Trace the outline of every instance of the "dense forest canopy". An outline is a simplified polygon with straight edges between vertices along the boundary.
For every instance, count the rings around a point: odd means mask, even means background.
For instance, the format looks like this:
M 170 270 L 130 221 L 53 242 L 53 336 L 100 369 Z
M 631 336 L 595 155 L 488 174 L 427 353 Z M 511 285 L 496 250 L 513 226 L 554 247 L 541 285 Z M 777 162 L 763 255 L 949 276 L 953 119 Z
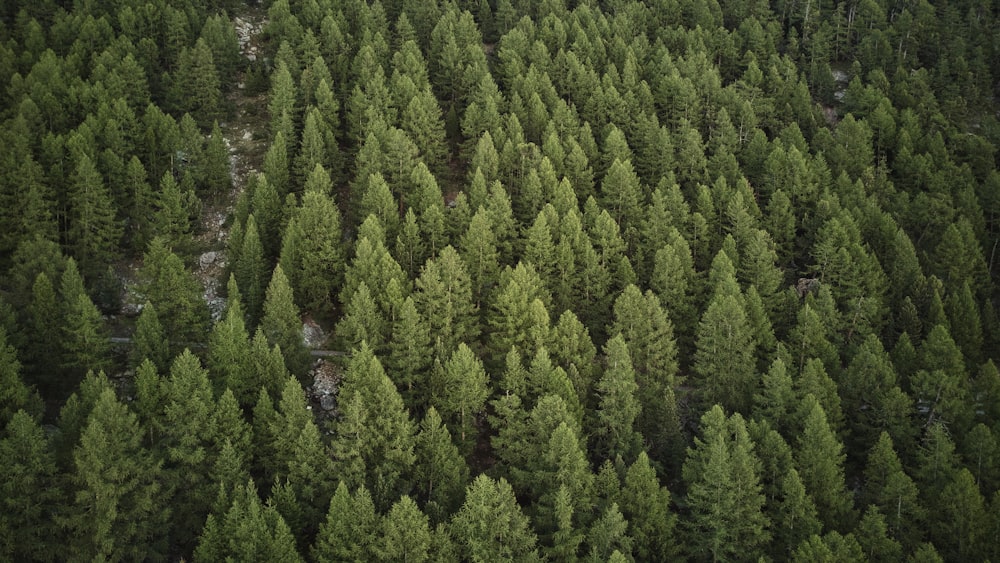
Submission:
M 261 0 L 5 0 L 0 7 L 0 446 L 0 560 L 557 561 L 771 560 L 776 561 L 976 561 L 1000 558 L 1000 325 L 996 259 L 1000 238 L 1000 11 L 989 0 Z

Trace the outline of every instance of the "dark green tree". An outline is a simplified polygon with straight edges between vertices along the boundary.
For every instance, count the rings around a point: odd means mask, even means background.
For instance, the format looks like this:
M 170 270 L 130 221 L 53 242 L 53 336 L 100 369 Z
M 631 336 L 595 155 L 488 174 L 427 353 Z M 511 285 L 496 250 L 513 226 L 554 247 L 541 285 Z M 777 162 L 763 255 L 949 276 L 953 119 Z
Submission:
M 288 526 L 273 505 L 263 505 L 252 481 L 236 487 L 231 505 L 222 511 L 208 516 L 192 561 L 205 562 L 227 560 L 263 560 L 293 563 L 302 561 L 302 557 L 296 551 L 294 538 Z
M 634 541 L 633 548 L 637 559 L 651 561 L 667 561 L 676 555 L 680 548 L 674 534 L 677 517 L 670 509 L 670 493 L 667 488 L 661 485 L 646 453 L 641 451 L 638 458 L 627 470 L 621 494 L 621 507 L 623 515 L 629 522 L 628 534 Z
M 413 470 L 415 486 L 425 504 L 425 510 L 434 521 L 443 521 L 459 508 L 469 477 L 469 469 L 452 440 L 451 436 L 434 407 L 430 407 L 420 425 L 414 444 L 415 463 Z
M 702 416 L 700 435 L 689 450 L 683 469 L 683 477 L 688 486 L 687 503 L 691 511 L 690 519 L 681 522 L 688 535 L 687 552 L 694 558 L 716 558 L 748 557 L 760 549 L 770 539 L 769 522 L 762 510 L 765 500 L 761 491 L 760 474 L 761 464 L 754 452 L 754 445 L 748 434 L 742 417 L 737 413 L 727 419 L 721 407 L 717 404 Z
M 378 505 L 386 509 L 406 487 L 406 479 L 414 462 L 414 426 L 394 385 L 386 375 L 380 362 L 365 342 L 353 353 L 346 370 L 338 397 L 343 415 L 334 428 L 336 432 L 331 446 L 336 470 L 345 478 L 362 479 L 357 484 L 370 486 Z M 360 467 L 361 474 L 355 474 Z
M 352 496 L 343 482 L 340 482 L 331 500 L 325 521 L 320 526 L 316 542 L 310 551 L 314 560 L 325 562 L 352 560 L 370 560 L 375 558 L 377 549 L 376 538 L 379 531 L 379 521 L 371 496 L 363 485 Z
M 144 257 L 144 262 L 140 272 L 142 294 L 154 305 L 163 326 L 163 332 L 170 345 L 170 356 L 176 355 L 185 347 L 195 343 L 199 344 L 205 341 L 210 318 L 208 308 L 202 296 L 203 290 L 198 280 L 185 266 L 179 257 L 169 248 L 165 239 L 157 237 L 151 243 Z
M 136 329 L 133 339 L 133 345 L 131 353 L 131 362 L 133 366 L 138 366 L 144 359 L 149 359 L 159 371 L 165 372 L 169 365 L 169 344 L 154 306 L 147 301 L 136 323 Z
M 605 363 L 604 373 L 595 389 L 599 400 L 593 432 L 595 437 L 594 452 L 598 459 L 614 459 L 619 456 L 626 460 L 633 460 L 641 449 L 642 438 L 635 426 L 636 420 L 641 412 L 641 404 L 636 396 L 638 388 L 629 349 L 622 335 L 612 337 L 604 347 Z
M 444 419 L 450 422 L 449 426 L 465 454 L 471 453 L 478 435 L 475 422 L 484 409 L 489 393 L 488 378 L 482 363 L 465 343 L 461 343 L 441 369 L 433 371 L 431 379 L 432 394 L 431 403 L 436 406 L 443 415 Z
M 46 561 L 57 560 L 62 549 L 49 540 L 58 532 L 54 517 L 60 503 L 60 492 L 57 481 L 58 477 L 55 459 L 44 431 L 33 417 L 20 409 L 10 418 L 5 430 L 4 438 L 0 442 L 0 496 L 3 516 L 0 517 L 0 553 L 4 558 Z
M 521 511 L 511 487 L 505 479 L 494 480 L 485 475 L 480 475 L 468 487 L 464 504 L 452 519 L 450 527 L 453 536 L 460 544 L 460 552 L 465 559 L 484 561 L 498 559 L 537 560 L 538 556 L 535 547 L 537 539 L 531 528 L 529 520 Z
M 300 378 L 304 377 L 309 367 L 311 359 L 302 338 L 302 324 L 299 314 L 299 310 L 294 301 L 291 288 L 279 264 L 275 269 L 267 289 L 261 326 L 270 343 L 279 347 L 285 360 L 285 365 L 292 374 Z
M 73 534 L 67 550 L 71 558 L 118 560 L 142 559 L 155 553 L 165 558 L 164 531 L 170 510 L 163 496 L 161 481 L 162 463 L 141 445 L 143 432 L 135 415 L 117 399 L 113 390 L 108 388 L 99 394 L 80 436 L 80 441 L 73 451 L 75 469 L 72 476 L 74 505 L 59 521 Z

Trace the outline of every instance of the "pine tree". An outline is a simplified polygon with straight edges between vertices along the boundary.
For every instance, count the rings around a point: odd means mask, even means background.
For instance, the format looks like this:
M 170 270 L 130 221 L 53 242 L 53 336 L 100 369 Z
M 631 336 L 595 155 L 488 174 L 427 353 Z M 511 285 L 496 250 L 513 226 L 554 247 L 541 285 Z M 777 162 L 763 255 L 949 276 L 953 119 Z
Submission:
M 618 455 L 627 461 L 634 459 L 641 447 L 643 437 L 635 430 L 635 422 L 641 411 L 641 405 L 636 397 L 637 387 L 629 348 L 622 335 L 612 337 L 604 347 L 605 361 L 605 371 L 595 390 L 599 398 L 599 402 L 594 433 L 596 441 L 593 449 L 599 459 L 615 459 Z
M 207 371 L 203 369 L 199 360 L 186 349 L 172 364 L 169 377 L 163 383 L 162 425 L 163 433 L 160 445 L 165 451 L 165 465 L 163 469 L 163 480 L 171 494 L 171 528 L 176 534 L 175 544 L 184 552 L 190 552 L 193 548 L 192 542 L 209 512 L 216 488 L 208 479 L 217 453 L 213 449 L 217 434 L 214 411 L 216 407 Z
M 843 447 L 828 423 L 825 413 L 820 403 L 812 395 L 807 395 L 802 404 L 801 410 L 806 414 L 803 430 L 798 443 L 795 460 L 804 485 L 815 503 L 824 523 L 828 529 L 844 528 L 852 520 L 851 507 L 851 498 L 846 488 L 843 465 L 846 456 L 843 452 Z
M 67 381 L 62 381 L 59 390 L 63 393 L 73 388 L 88 370 L 102 371 L 111 368 L 111 355 L 110 344 L 101 315 L 86 293 L 79 292 L 72 302 L 66 303 L 67 310 L 63 326 L 63 344 L 64 358 L 62 366 L 66 371 Z
M 59 372 L 50 368 L 51 360 L 60 353 L 58 345 L 53 351 L 52 346 L 61 340 L 61 320 L 59 302 L 51 279 L 44 271 L 37 274 L 32 287 L 31 301 L 28 305 L 28 317 L 26 323 L 26 331 L 33 336 L 23 344 L 21 358 L 24 364 L 25 379 L 39 387 L 43 394 L 50 395 L 52 390 L 58 387 Z
M 301 562 L 303 558 L 296 552 L 295 541 L 288 526 L 274 506 L 262 504 L 252 480 L 245 485 L 238 486 L 231 504 L 228 508 L 209 516 L 201 535 L 198 546 L 194 553 L 193 561 L 204 562 L 227 560 L 263 560 L 290 563 Z
M 200 171 L 205 190 L 210 196 L 217 196 L 229 193 L 232 186 L 231 161 L 228 146 L 217 121 L 213 121 L 211 132 L 206 144 Z
M 703 402 L 709 404 L 717 402 L 736 412 L 747 412 L 751 403 L 755 368 L 754 351 L 755 345 L 741 296 L 718 292 L 709 303 L 698 326 L 695 357 L 693 368 L 695 373 L 703 382 Z M 724 283 L 735 283 L 729 278 L 721 281 L 717 288 Z
M 235 277 L 231 275 L 227 285 L 228 291 L 227 309 L 224 317 L 215 324 L 209 337 L 208 356 L 206 362 L 218 389 L 230 389 L 242 407 L 248 408 L 256 398 L 258 390 L 251 386 L 252 376 L 249 372 L 250 342 L 244 319 L 244 312 Z
M 178 59 L 175 99 L 181 103 L 182 110 L 193 114 L 199 125 L 204 128 L 209 127 L 221 114 L 221 100 L 220 79 L 212 51 L 205 39 L 199 37 L 193 49 L 183 48 Z
M 298 377 L 304 377 L 310 363 L 310 357 L 302 338 L 302 326 L 298 308 L 294 302 L 291 289 L 279 264 L 274 270 L 271 281 L 267 289 L 261 326 L 270 343 L 279 347 L 285 359 L 285 365 L 292 374 Z
M 279 408 L 279 415 L 273 424 L 271 433 L 275 438 L 274 448 L 282 454 L 275 472 L 275 484 L 289 493 L 291 503 L 295 510 L 289 510 L 286 503 L 276 502 L 277 508 L 294 532 L 301 548 L 307 546 L 316 533 L 316 528 L 333 490 L 333 465 L 327 454 L 318 429 L 307 407 L 304 393 L 296 380 L 291 377 L 283 390 Z
M 687 548 L 692 557 L 702 557 L 709 553 L 714 558 L 751 557 L 768 541 L 770 534 L 767 529 L 770 523 L 762 511 L 764 503 L 759 477 L 760 462 L 754 453 L 754 445 L 747 433 L 743 418 L 736 413 L 727 420 L 720 406 L 715 404 L 701 419 L 701 438 L 695 438 L 693 448 L 689 448 L 683 471 L 683 477 L 688 486 L 687 503 L 691 511 L 691 518 L 684 523 L 689 538 Z
M 163 176 L 160 182 L 157 197 L 157 209 L 153 217 L 153 231 L 156 236 L 162 237 L 168 247 L 188 248 L 191 235 L 190 213 L 186 205 L 186 194 L 183 193 L 181 185 L 177 183 L 172 172 L 168 171 Z
M 677 349 L 672 323 L 662 308 L 656 295 L 649 291 L 644 295 L 633 285 L 628 285 L 616 301 L 614 307 L 615 322 L 610 332 L 623 335 L 633 359 L 638 387 L 637 394 L 642 410 L 638 420 L 638 428 L 646 440 L 653 444 L 664 444 L 664 433 L 670 428 L 665 422 L 667 404 L 664 400 L 668 388 L 678 384 L 675 380 L 678 369 L 677 360 Z M 653 450 L 655 459 L 662 459 L 662 450 L 655 446 Z
M 962 468 L 955 475 L 953 479 L 942 492 L 939 499 L 937 525 L 932 527 L 932 536 L 935 545 L 946 558 L 954 560 L 967 560 L 980 559 L 989 540 L 983 535 L 982 523 L 986 520 L 986 513 L 983 499 L 974 477 L 966 468 Z
M 430 367 L 432 358 L 430 333 L 427 322 L 418 312 L 412 296 L 408 296 L 396 312 L 396 318 L 391 328 L 391 335 L 386 363 L 392 378 L 399 389 L 408 408 L 412 409 L 423 402 L 417 399 L 424 393 L 427 372 Z
M 445 520 L 458 509 L 469 478 L 469 470 L 437 412 L 432 405 L 428 410 L 420 426 L 414 445 L 415 462 L 413 470 L 415 486 L 421 497 L 425 502 L 425 510 L 435 523 Z
M 80 436 L 80 442 L 73 450 L 75 469 L 72 478 L 74 489 L 74 505 L 62 522 L 73 532 L 73 539 L 68 548 L 72 558 L 142 559 L 153 554 L 166 555 L 162 541 L 166 520 L 170 513 L 164 501 L 160 482 L 162 462 L 157 460 L 141 445 L 142 431 L 134 414 L 116 398 L 113 390 L 106 388 L 98 397 Z
M 807 493 L 797 471 L 792 467 L 781 482 L 781 498 L 777 501 L 776 516 L 774 521 L 775 537 L 774 553 L 778 556 L 788 556 L 800 545 L 812 536 L 820 533 L 822 528 L 815 504 L 812 499 Z
M 468 487 L 464 504 L 451 521 L 451 533 L 459 541 L 462 555 L 465 559 L 482 561 L 498 559 L 536 560 L 538 556 L 535 549 L 536 537 L 530 526 L 528 518 L 522 513 L 511 487 L 505 479 L 494 480 L 481 474 Z
M 132 366 L 138 366 L 144 359 L 149 359 L 160 372 L 166 371 L 169 360 L 169 352 L 168 341 L 164 333 L 154 306 L 147 301 L 136 323 L 136 328 L 131 356 Z
M 338 398 L 344 415 L 336 426 L 336 432 L 332 447 L 337 471 L 343 473 L 343 468 L 357 467 L 357 459 L 362 463 L 367 481 L 379 506 L 387 509 L 403 488 L 413 462 L 414 428 L 397 390 L 385 373 L 380 362 L 366 343 L 362 343 L 359 349 L 355 350 L 347 367 Z
M 914 478 L 925 506 L 931 507 L 936 506 L 941 502 L 941 495 L 946 486 L 954 480 L 959 467 L 959 460 L 948 428 L 942 422 L 935 422 L 926 429 L 923 439 L 916 453 L 916 466 L 914 470 Z
M 869 506 L 855 532 L 859 543 L 864 551 L 864 555 L 871 561 L 898 561 L 902 554 L 902 548 L 900 544 L 889 536 L 885 518 L 876 506 Z
M 923 512 L 918 497 L 918 490 L 911 478 L 905 472 L 893 446 L 893 442 L 888 433 L 883 432 L 869 454 L 864 473 L 865 482 L 861 497 L 862 503 L 874 506 L 884 515 L 888 534 L 908 547 L 915 546 L 921 535 L 920 523 L 923 519 Z
M 0 519 L 0 556 L 13 560 L 18 559 L 51 561 L 58 557 L 60 548 L 49 541 L 57 531 L 53 517 L 59 506 L 60 491 L 57 485 L 57 469 L 47 436 L 41 426 L 25 411 L 19 410 L 10 418 L 0 445 L 0 506 L 3 515 Z
M 535 300 L 540 301 L 541 310 L 545 310 L 545 303 L 551 303 L 551 298 L 542 280 L 533 266 L 529 263 L 519 262 L 516 268 L 505 270 L 501 275 L 487 319 L 491 332 L 488 345 L 492 353 L 491 361 L 493 365 L 499 365 L 511 347 L 517 347 L 519 351 L 527 356 L 533 356 L 539 344 L 544 344 L 547 339 L 547 333 L 539 343 L 531 335 L 541 329 L 548 330 L 549 321 L 547 311 L 543 320 L 534 316 Z M 540 325 L 539 321 L 543 322 L 544 326 Z
M 445 364 L 442 370 L 434 372 L 431 379 L 433 394 L 431 401 L 443 414 L 445 419 L 451 421 L 451 429 L 464 453 L 468 455 L 472 450 L 478 433 L 475 422 L 477 418 L 483 411 L 489 394 L 488 379 L 482 363 L 465 343 L 461 343 Z
M 535 510 L 535 529 L 542 532 L 542 543 L 555 546 L 555 535 L 560 531 L 559 512 L 567 507 L 560 507 L 559 491 L 569 493 L 570 510 L 577 514 L 578 524 L 582 525 L 587 514 L 592 508 L 593 478 L 583 444 L 574 431 L 567 423 L 561 422 L 547 441 L 540 467 L 534 473 L 531 478 L 533 492 L 532 497 L 539 499 Z
M 415 284 L 417 290 L 413 298 L 418 310 L 427 321 L 430 327 L 430 331 L 440 342 L 438 354 L 446 358 L 463 342 L 473 342 L 477 340 L 479 328 L 477 316 L 477 310 L 473 301 L 471 283 L 464 263 L 458 253 L 450 245 L 443 249 L 437 258 L 428 260 Z
M 210 318 L 207 305 L 203 298 L 201 285 L 195 276 L 187 270 L 180 258 L 171 251 L 163 237 L 157 237 L 151 242 L 148 250 L 144 256 L 144 263 L 140 273 L 143 294 L 154 305 L 163 326 L 163 332 L 170 344 L 171 356 L 176 355 L 185 345 L 204 342 Z
M 81 154 L 75 169 L 70 190 L 70 224 L 68 236 L 76 258 L 82 264 L 86 264 L 85 270 L 92 273 L 101 271 L 115 256 L 115 250 L 122 233 L 122 228 L 115 214 L 115 207 L 106 183 L 90 158 Z
M 638 458 L 627 470 L 621 495 L 621 507 L 623 515 L 629 522 L 628 534 L 634 541 L 634 553 L 639 560 L 654 561 L 669 561 L 675 556 L 680 546 L 675 543 L 674 533 L 677 517 L 670 510 L 670 493 L 666 487 L 661 486 L 645 452 L 640 452 Z
M 468 267 L 474 300 L 477 307 L 482 307 L 486 296 L 498 279 L 499 273 L 499 256 L 495 238 L 487 211 L 483 207 L 479 207 L 470 222 L 468 229 L 459 242 L 460 254 L 464 262 Z
M 386 561 L 412 561 L 416 563 L 428 560 L 428 553 L 430 549 L 431 537 L 429 522 L 427 517 L 409 496 L 404 495 L 394 504 L 383 520 L 381 528 L 382 543 L 377 549 L 379 559 Z
M 20 375 L 21 364 L 17 359 L 15 348 L 8 344 L 6 331 L 0 327 L 0 422 L 5 424 L 11 421 L 15 414 L 22 409 L 33 415 L 39 415 L 42 411 L 41 401 L 34 391 L 25 384 Z
M 362 281 L 352 297 L 346 304 L 344 310 L 344 315 L 338 323 L 336 330 L 337 337 L 346 349 L 352 349 L 358 347 L 363 341 L 368 343 L 377 350 L 384 348 L 387 340 L 386 336 L 387 332 L 386 321 L 382 316 L 372 296 L 366 283 Z
M 326 519 L 321 525 L 316 542 L 312 547 L 311 554 L 314 560 L 324 562 L 350 560 L 372 560 L 375 556 L 375 540 L 378 533 L 379 519 L 370 495 L 364 485 L 357 489 L 353 496 L 348 492 L 348 488 L 341 481 L 331 499 Z
M 597 366 L 595 365 L 596 349 L 587 330 L 572 311 L 568 310 L 563 312 L 550 334 L 551 355 L 555 364 L 563 368 L 572 383 L 578 399 L 583 402 L 587 402 L 591 394 L 590 392 L 596 376 Z

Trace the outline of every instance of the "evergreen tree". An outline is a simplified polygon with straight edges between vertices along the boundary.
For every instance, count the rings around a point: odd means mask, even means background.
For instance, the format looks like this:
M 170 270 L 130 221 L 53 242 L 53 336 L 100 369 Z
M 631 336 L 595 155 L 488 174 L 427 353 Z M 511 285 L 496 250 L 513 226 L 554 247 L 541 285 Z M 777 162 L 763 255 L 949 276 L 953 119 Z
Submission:
M 165 239 L 158 237 L 151 242 L 148 250 L 144 256 L 144 263 L 140 273 L 143 294 L 154 306 L 163 326 L 163 332 L 170 345 L 170 355 L 174 356 L 187 345 L 204 342 L 210 318 L 207 305 L 203 298 L 201 285 L 195 276 L 187 270 L 180 258 L 170 250 Z
M 422 562 L 427 560 L 431 542 L 431 534 L 428 518 L 409 496 L 404 495 L 394 504 L 383 520 L 381 528 L 382 544 L 377 548 L 379 560 L 387 561 L 404 561 Z
M 687 552 L 694 558 L 712 557 L 716 559 L 734 557 L 750 557 L 768 541 L 770 522 L 761 510 L 764 504 L 759 477 L 760 464 L 742 418 L 738 413 L 727 419 L 720 405 L 715 405 L 701 419 L 701 437 L 695 439 L 683 467 L 683 477 L 688 486 L 687 503 L 691 511 L 691 518 L 684 523 L 688 536 Z
M 345 305 L 344 315 L 338 323 L 336 330 L 337 336 L 347 350 L 358 346 L 363 342 L 367 342 L 377 350 L 381 350 L 386 345 L 386 321 L 382 316 L 372 296 L 366 283 L 362 281 L 352 297 Z
M 479 330 L 476 307 L 473 301 L 471 283 L 464 263 L 458 253 L 450 246 L 446 246 L 440 253 L 438 257 L 428 260 L 415 284 L 416 290 L 414 300 L 418 310 L 427 321 L 430 327 L 430 333 L 440 342 L 438 353 L 440 357 L 448 357 L 463 342 L 473 342 L 477 339 Z
M 21 366 L 17 359 L 15 348 L 8 344 L 6 331 L 0 328 L 0 423 L 9 423 L 17 412 L 23 409 L 32 415 L 41 415 L 42 407 L 39 397 L 23 381 L 20 374 Z
M 147 301 L 136 323 L 136 328 L 131 356 L 133 365 L 138 366 L 144 359 L 149 359 L 160 372 L 166 371 L 169 360 L 169 352 L 168 341 L 164 333 L 154 306 Z
M 814 501 L 824 523 L 828 529 L 844 529 L 851 520 L 851 498 L 846 487 L 843 465 L 846 456 L 843 452 L 843 447 L 828 423 L 823 407 L 812 395 L 807 395 L 801 408 L 806 413 L 802 434 L 799 440 L 795 457 L 796 465 L 806 489 Z
M 235 489 L 231 506 L 209 516 L 199 539 L 199 543 L 192 560 L 200 562 L 227 560 L 263 560 L 293 563 L 302 561 L 301 556 L 296 552 L 295 541 L 288 526 L 273 506 L 262 504 L 252 481 Z
M 702 382 L 703 403 L 717 402 L 736 412 L 747 412 L 751 403 L 755 368 L 754 351 L 755 341 L 748 322 L 741 296 L 720 292 L 718 288 L 724 283 L 736 283 L 730 278 L 723 278 L 717 286 L 716 294 L 709 303 L 698 325 L 693 370 Z
M 212 51 L 205 39 L 199 38 L 193 48 L 184 48 L 178 58 L 178 66 L 175 82 L 176 91 L 174 95 L 182 110 L 191 113 L 201 127 L 208 128 L 220 115 L 222 94 L 220 88 L 220 79 Z
M 3 515 L 0 520 L 0 553 L 4 558 L 48 561 L 55 560 L 59 555 L 61 549 L 50 540 L 58 531 L 53 518 L 59 505 L 60 492 L 57 482 L 58 475 L 54 457 L 43 428 L 25 411 L 19 410 L 9 419 L 4 436 L 0 443 L 0 505 Z
M 165 524 L 170 512 L 165 502 L 161 482 L 162 462 L 157 460 L 141 445 L 142 432 L 135 414 L 117 399 L 112 389 L 106 388 L 98 397 L 80 436 L 80 441 L 73 451 L 75 470 L 72 476 L 74 495 L 73 509 L 60 520 L 73 534 L 68 550 L 71 558 L 97 558 L 113 560 L 146 558 L 153 554 L 166 555 L 163 544 Z
M 66 303 L 67 309 L 63 327 L 63 345 L 64 356 L 63 365 L 68 381 L 63 381 L 60 390 L 62 394 L 73 388 L 74 384 L 89 370 L 102 371 L 111 368 L 110 344 L 101 315 L 86 293 L 81 292 L 76 294 L 73 301 Z
M 169 377 L 163 381 L 162 434 L 160 446 L 165 452 L 165 464 L 163 470 L 163 480 L 170 494 L 175 495 L 171 500 L 171 529 L 175 535 L 173 541 L 184 553 L 193 550 L 193 541 L 208 515 L 216 488 L 208 479 L 218 452 L 213 450 L 218 430 L 215 424 L 214 410 L 216 406 L 207 371 L 203 369 L 199 360 L 186 349 L 172 364 Z
M 469 471 L 465 461 L 452 441 L 451 435 L 434 408 L 430 406 L 421 424 L 414 443 L 415 463 L 413 468 L 415 487 L 425 501 L 425 510 L 433 521 L 443 521 L 459 507 L 468 481 Z
M 238 256 L 234 259 L 233 274 L 244 300 L 248 325 L 251 329 L 257 326 L 262 316 L 265 293 L 266 268 L 264 258 L 264 253 L 256 222 L 255 216 L 251 214 L 248 218 L 242 234 L 242 244 Z
M 918 498 L 918 491 L 914 483 L 904 470 L 894 449 L 892 438 L 884 431 L 870 452 L 864 472 L 865 481 L 861 501 L 876 507 L 884 516 L 888 534 L 907 547 L 915 546 L 922 536 L 919 524 L 923 519 L 923 511 Z
M 808 495 L 797 471 L 792 467 L 781 483 L 781 497 L 778 503 L 774 522 L 775 528 L 775 540 L 774 553 L 785 556 L 789 555 L 800 545 L 812 536 L 820 533 L 822 528 L 813 499 Z
M 51 279 L 45 272 L 39 272 L 36 276 L 32 289 L 31 301 L 28 306 L 28 318 L 26 322 L 26 331 L 33 336 L 26 341 L 21 348 L 26 380 L 35 383 L 46 396 L 50 395 L 51 391 L 58 387 L 59 371 L 51 369 L 50 365 L 54 356 L 58 357 L 60 350 L 58 345 L 53 351 L 52 346 L 60 341 L 61 333 L 61 325 L 60 308 L 56 292 Z
M 461 343 L 445 364 L 442 370 L 435 370 L 431 379 L 433 394 L 431 401 L 443 414 L 445 418 L 451 420 L 451 427 L 462 449 L 468 455 L 473 448 L 478 434 L 475 423 L 477 417 L 483 412 L 486 400 L 489 396 L 488 379 L 482 363 L 465 343 Z
M 599 402 L 594 433 L 596 440 L 594 450 L 599 459 L 614 459 L 619 456 L 626 460 L 632 460 L 641 448 L 642 436 L 635 430 L 635 422 L 641 411 L 641 405 L 636 397 L 637 387 L 629 348 L 622 336 L 618 335 L 612 338 L 604 347 L 605 361 L 605 371 L 595 390 L 599 398 Z
M 294 302 L 291 289 L 279 264 L 274 270 L 271 281 L 267 289 L 261 326 L 270 343 L 279 347 L 285 359 L 285 365 L 292 374 L 303 378 L 310 365 L 310 357 L 302 339 L 302 326 L 298 308 Z
M 153 231 L 156 236 L 162 237 L 167 245 L 171 247 L 188 248 L 191 235 L 190 212 L 186 205 L 186 195 L 182 191 L 181 185 L 177 183 L 172 172 L 168 171 L 163 176 L 160 182 L 157 197 L 157 209 L 153 217 Z
M 338 398 L 344 415 L 335 427 L 336 431 L 332 447 L 336 470 L 346 477 L 345 468 L 352 468 L 351 476 L 364 478 L 379 506 L 387 508 L 404 488 L 406 478 L 414 462 L 414 428 L 397 390 L 385 373 L 380 362 L 365 342 L 355 350 L 347 367 Z M 363 473 L 358 476 L 352 475 L 360 462 Z
M 340 482 L 330 502 L 326 519 L 320 526 L 316 542 L 310 551 L 314 560 L 325 562 L 352 560 L 369 560 L 374 558 L 376 547 L 375 543 L 379 522 L 372 499 L 366 488 L 362 485 L 352 496 L 343 482 Z
M 432 358 L 430 333 L 427 321 L 419 314 L 412 296 L 408 296 L 396 312 L 396 318 L 391 328 L 391 335 L 386 363 L 392 378 L 399 389 L 408 408 L 412 409 L 423 402 L 416 399 L 424 393 L 427 372 L 430 367 Z
M 945 557 L 955 560 L 968 560 L 981 558 L 985 546 L 982 525 L 986 518 L 984 502 L 974 477 L 967 469 L 962 468 L 955 475 L 951 483 L 946 486 L 940 497 L 937 525 L 932 528 L 932 535 L 935 545 Z
M 634 553 L 639 560 L 656 561 L 668 561 L 675 556 L 680 546 L 675 543 L 674 533 L 677 517 L 670 510 L 670 492 L 660 484 L 645 452 L 640 452 L 638 458 L 627 470 L 621 495 L 621 506 L 623 515 L 629 522 L 628 534 L 634 541 Z
M 209 337 L 208 354 L 206 362 L 218 389 L 225 388 L 231 390 L 241 406 L 247 409 L 256 398 L 257 389 L 251 386 L 252 376 L 249 372 L 250 366 L 249 360 L 251 352 L 249 336 L 245 325 L 243 308 L 235 278 L 231 274 L 228 285 L 228 301 L 225 316 L 215 324 Z
M 902 554 L 902 548 L 900 544 L 889 536 L 885 518 L 876 506 L 869 506 L 856 530 L 856 536 L 869 561 L 898 561 Z
M 614 306 L 615 322 L 611 330 L 612 334 L 620 333 L 624 337 L 632 356 L 636 374 L 637 394 L 641 407 L 641 412 L 638 419 L 638 429 L 649 443 L 659 445 L 652 448 L 655 459 L 661 459 L 663 452 L 661 448 L 666 445 L 665 434 L 671 429 L 667 420 L 669 405 L 665 399 L 668 389 L 676 385 L 677 363 L 677 348 L 672 324 L 662 308 L 656 295 L 649 291 L 643 296 L 634 285 L 629 285 L 617 299 Z
M 515 559 L 525 561 L 538 559 L 535 548 L 536 538 L 528 519 L 521 511 L 510 485 L 501 477 L 497 482 L 485 475 L 480 475 L 468 486 L 465 503 L 451 521 L 452 534 L 460 544 L 462 556 L 469 560 Z
M 115 250 L 122 233 L 122 227 L 115 214 L 115 207 L 107 185 L 91 159 L 85 155 L 81 155 L 76 165 L 69 194 L 71 207 L 69 216 L 70 222 L 68 237 L 76 258 L 88 273 L 99 273 L 111 262 L 115 255 Z
M 206 143 L 203 161 L 200 170 L 205 191 L 209 196 L 217 196 L 227 194 L 232 187 L 231 160 L 226 140 L 219 126 L 218 121 L 214 121 L 212 127 L 210 135 Z
M 477 307 L 481 307 L 487 294 L 496 282 L 499 275 L 499 256 L 494 235 L 488 214 L 483 207 L 479 207 L 470 222 L 468 229 L 462 237 L 459 243 L 460 253 L 463 260 L 468 267 L 472 289 L 473 297 Z

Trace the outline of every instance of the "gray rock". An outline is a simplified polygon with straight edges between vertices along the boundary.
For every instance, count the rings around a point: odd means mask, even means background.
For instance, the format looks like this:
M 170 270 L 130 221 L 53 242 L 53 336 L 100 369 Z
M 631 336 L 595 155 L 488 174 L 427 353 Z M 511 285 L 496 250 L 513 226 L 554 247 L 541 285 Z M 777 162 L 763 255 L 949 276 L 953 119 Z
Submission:
M 337 401 L 335 397 L 331 395 L 323 395 L 320 400 L 320 404 L 321 408 L 325 411 L 331 411 L 336 408 Z
M 206 252 L 199 257 L 199 264 L 202 269 L 205 269 L 215 264 L 218 259 L 219 255 L 218 251 L 210 251 Z

